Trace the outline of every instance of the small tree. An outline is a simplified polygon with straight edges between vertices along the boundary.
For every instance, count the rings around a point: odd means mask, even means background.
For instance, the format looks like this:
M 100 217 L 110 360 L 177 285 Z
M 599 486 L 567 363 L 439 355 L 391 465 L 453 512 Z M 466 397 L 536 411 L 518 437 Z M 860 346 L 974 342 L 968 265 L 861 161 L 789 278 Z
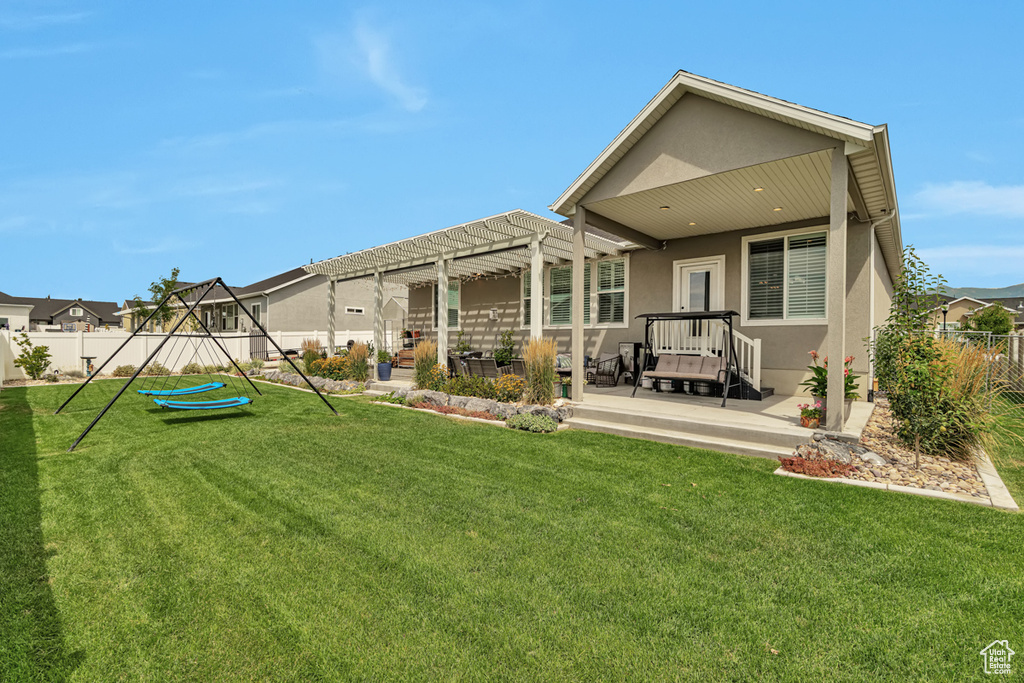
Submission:
M 992 304 L 977 311 L 967 317 L 961 329 L 985 332 L 990 332 L 995 335 L 1008 335 L 1013 329 L 1013 320 L 1009 311 L 999 304 Z
M 160 277 L 149 286 L 151 302 L 158 303 L 162 301 L 174 290 L 178 288 L 178 276 L 180 272 L 179 268 L 175 267 L 168 278 Z M 158 309 L 153 319 L 157 323 L 164 329 L 174 320 L 177 314 L 173 306 L 166 304 Z M 132 309 L 138 325 L 149 316 L 151 311 L 147 304 L 140 296 L 135 295 Z
M 51 357 L 48 346 L 34 346 L 27 334 L 23 332 L 16 340 L 21 352 L 18 358 L 14 360 L 14 365 L 21 368 L 31 379 L 36 380 L 41 377 L 49 365 Z

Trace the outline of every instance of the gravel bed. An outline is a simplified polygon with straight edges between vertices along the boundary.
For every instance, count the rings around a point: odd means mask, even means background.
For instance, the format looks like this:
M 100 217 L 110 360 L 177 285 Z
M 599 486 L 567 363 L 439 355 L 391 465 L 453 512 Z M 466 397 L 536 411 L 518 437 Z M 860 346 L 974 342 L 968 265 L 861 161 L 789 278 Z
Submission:
M 847 477 L 866 481 L 879 482 L 973 496 L 979 498 L 989 498 L 988 493 L 973 462 L 964 462 L 922 454 L 920 458 L 921 468 L 915 468 L 915 452 L 899 443 L 895 436 L 891 414 L 886 399 L 876 398 L 875 407 L 861 438 L 861 444 L 890 462 L 886 465 L 859 463 Z

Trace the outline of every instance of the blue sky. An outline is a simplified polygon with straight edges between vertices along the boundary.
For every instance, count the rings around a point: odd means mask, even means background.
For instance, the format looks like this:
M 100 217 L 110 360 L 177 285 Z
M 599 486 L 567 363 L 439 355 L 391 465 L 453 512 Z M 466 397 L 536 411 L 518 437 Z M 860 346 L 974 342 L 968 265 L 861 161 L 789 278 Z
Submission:
M 549 216 L 546 208 L 679 68 L 872 124 L 889 123 L 904 235 L 953 286 L 1002 286 L 1024 281 L 1024 111 L 1022 89 L 1024 2 L 965 3 L 513 2 L 488 3 L 40 2 L 0 2 L 0 290 L 15 295 L 120 300 L 145 291 L 149 282 L 178 265 L 185 280 L 219 276 L 243 285 L 299 265 L 518 207 Z

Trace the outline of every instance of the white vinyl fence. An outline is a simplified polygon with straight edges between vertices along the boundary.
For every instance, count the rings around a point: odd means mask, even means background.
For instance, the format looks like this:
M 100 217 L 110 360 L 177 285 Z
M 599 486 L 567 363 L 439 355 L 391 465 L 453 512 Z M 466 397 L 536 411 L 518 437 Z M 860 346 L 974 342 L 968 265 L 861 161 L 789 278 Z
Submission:
M 107 374 L 119 365 L 140 365 L 157 347 L 165 336 L 158 333 L 137 335 L 115 357 L 110 358 L 131 334 L 121 331 L 98 331 L 94 332 L 29 332 L 28 336 L 34 346 L 47 346 L 52 357 L 48 371 L 85 370 L 84 357 L 91 357 L 93 365 L 98 369 L 106 360 L 111 359 L 103 373 Z M 155 360 L 173 370 L 179 370 L 188 363 L 194 361 L 201 364 L 228 364 L 228 360 L 212 341 L 200 335 L 177 337 L 168 341 Z M 5 330 L 0 332 L 0 384 L 4 379 L 25 378 L 24 373 L 12 363 L 21 352 L 15 340 L 21 334 Z M 299 350 L 304 339 L 316 339 L 322 346 L 327 346 L 327 331 L 273 331 L 269 334 L 283 350 Z M 247 362 L 250 358 L 250 338 L 248 333 L 240 334 L 227 333 L 216 336 L 233 359 Z M 343 330 L 335 333 L 335 346 L 345 346 L 349 340 L 360 342 L 372 342 L 374 332 Z M 272 355 L 276 355 L 272 344 L 266 342 L 266 349 Z M 390 349 L 390 337 L 387 342 Z

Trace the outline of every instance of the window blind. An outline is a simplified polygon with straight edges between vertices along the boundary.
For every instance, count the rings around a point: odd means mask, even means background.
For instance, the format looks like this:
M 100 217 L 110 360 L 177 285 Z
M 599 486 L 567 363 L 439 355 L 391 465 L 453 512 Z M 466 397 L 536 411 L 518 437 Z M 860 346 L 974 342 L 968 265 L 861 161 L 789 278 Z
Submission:
M 785 239 L 779 238 L 749 243 L 749 306 L 748 315 L 749 319 L 783 319 L 784 297 Z
M 612 261 L 599 261 L 598 266 L 598 323 L 624 323 L 625 267 L 624 260 L 614 260 Z
M 824 318 L 826 313 L 826 275 L 827 253 L 825 232 L 814 234 L 789 237 L 788 283 L 787 302 L 787 318 Z
M 562 267 L 560 268 L 553 268 L 549 271 L 550 283 L 550 325 L 571 325 L 571 267 Z
M 531 325 L 531 311 L 532 313 L 531 300 L 532 277 L 530 269 L 522 270 L 521 279 L 522 277 L 522 300 L 523 324 L 527 326 Z

